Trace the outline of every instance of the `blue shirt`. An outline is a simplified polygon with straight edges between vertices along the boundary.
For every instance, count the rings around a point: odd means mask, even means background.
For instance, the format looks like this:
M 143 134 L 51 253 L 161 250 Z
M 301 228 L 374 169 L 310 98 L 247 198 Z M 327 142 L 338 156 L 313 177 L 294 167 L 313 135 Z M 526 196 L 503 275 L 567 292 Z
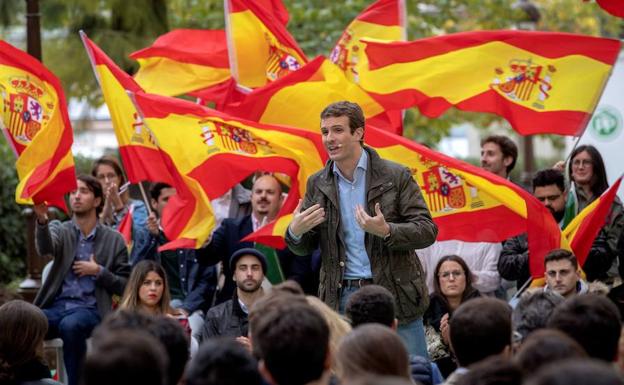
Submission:
M 338 177 L 338 194 L 341 217 L 343 239 L 346 247 L 346 266 L 344 278 L 351 279 L 372 278 L 370 262 L 365 246 L 365 232 L 358 224 L 355 219 L 355 209 L 358 204 L 366 209 L 366 173 L 368 165 L 368 154 L 363 150 L 353 175 L 353 182 L 344 177 L 334 162 L 333 170 Z
M 75 274 L 71 266 L 64 279 L 61 291 L 55 302 L 54 306 L 58 306 L 67 310 L 78 307 L 85 307 L 96 308 L 95 287 L 96 276 L 91 275 L 79 277 Z M 90 234 L 85 237 L 74 222 L 74 228 L 77 234 L 77 238 L 76 253 L 74 257 L 74 262 L 79 261 L 89 261 L 94 249 L 94 241 L 97 226 L 94 228 Z

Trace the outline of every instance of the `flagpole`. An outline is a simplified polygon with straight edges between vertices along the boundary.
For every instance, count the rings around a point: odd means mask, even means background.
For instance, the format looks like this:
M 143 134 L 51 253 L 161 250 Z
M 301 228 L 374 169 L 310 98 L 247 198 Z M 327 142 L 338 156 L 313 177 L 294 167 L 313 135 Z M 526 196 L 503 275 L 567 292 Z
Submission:
M 138 185 L 144 202 L 148 212 L 148 216 L 152 214 L 152 210 L 150 204 L 143 186 L 142 182 L 139 182 Z

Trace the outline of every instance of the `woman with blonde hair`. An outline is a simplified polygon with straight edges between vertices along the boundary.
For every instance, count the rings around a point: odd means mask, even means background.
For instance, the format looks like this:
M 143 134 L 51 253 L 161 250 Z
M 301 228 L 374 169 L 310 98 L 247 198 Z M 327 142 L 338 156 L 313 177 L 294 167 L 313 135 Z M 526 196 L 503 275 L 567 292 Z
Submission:
M 330 351 L 334 354 L 338 351 L 338 347 L 343 339 L 352 329 L 351 325 L 339 314 L 332 309 L 320 299 L 318 297 L 307 295 L 306 298 L 307 303 L 319 311 L 328 324 L 330 332 L 330 339 L 329 343 L 330 347 Z

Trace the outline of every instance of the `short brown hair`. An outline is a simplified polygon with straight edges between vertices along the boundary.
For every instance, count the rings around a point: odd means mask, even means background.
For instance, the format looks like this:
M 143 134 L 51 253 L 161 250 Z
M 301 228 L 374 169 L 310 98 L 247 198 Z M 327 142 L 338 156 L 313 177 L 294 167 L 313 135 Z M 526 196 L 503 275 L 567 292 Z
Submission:
M 549 262 L 553 261 L 564 260 L 568 260 L 576 270 L 578 267 L 578 263 L 577 259 L 573 253 L 568 250 L 562 249 L 555 249 L 547 253 L 544 259 L 544 267 Z
M 503 158 L 510 157 L 512 158 L 512 161 L 506 169 L 507 175 L 511 172 L 515 166 L 518 156 L 518 150 L 517 146 L 509 137 L 502 135 L 491 135 L 481 140 L 481 147 L 487 143 L 494 143 L 498 145 L 503 155 Z
M 339 117 L 344 116 L 348 117 L 351 134 L 353 134 L 357 128 L 365 129 L 365 119 L 364 114 L 361 108 L 358 104 L 347 101 L 339 101 L 341 102 L 336 102 L 329 105 L 322 111 L 320 116 L 321 120 L 331 117 Z

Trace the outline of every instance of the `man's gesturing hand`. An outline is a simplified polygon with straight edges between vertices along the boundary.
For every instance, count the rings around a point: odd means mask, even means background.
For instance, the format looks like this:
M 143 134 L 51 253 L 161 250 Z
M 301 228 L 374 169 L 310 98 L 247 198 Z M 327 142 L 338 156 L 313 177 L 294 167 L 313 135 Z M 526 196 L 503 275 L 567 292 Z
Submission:
M 318 204 L 313 205 L 301 212 L 302 200 L 300 199 L 293 213 L 293 218 L 289 225 L 291 233 L 296 237 L 300 237 L 307 232 L 325 220 L 325 209 Z
M 380 208 L 380 204 L 376 202 L 375 208 L 375 213 L 377 214 L 373 217 L 367 214 L 363 207 L 361 205 L 357 205 L 355 209 L 355 217 L 356 221 L 362 229 L 367 232 L 383 238 L 390 233 L 390 227 L 386 221 Z

